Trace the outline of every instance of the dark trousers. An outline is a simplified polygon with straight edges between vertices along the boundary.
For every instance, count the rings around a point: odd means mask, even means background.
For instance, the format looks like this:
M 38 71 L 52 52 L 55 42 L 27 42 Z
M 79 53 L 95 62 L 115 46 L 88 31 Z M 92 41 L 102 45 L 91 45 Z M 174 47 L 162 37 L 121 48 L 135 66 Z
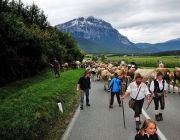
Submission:
M 121 103 L 119 95 L 119 92 L 111 92 L 111 96 L 110 105 L 113 105 L 114 100 L 114 96 L 116 93 L 117 102 L 120 104 Z
M 59 78 L 60 77 L 59 70 L 55 68 L 54 67 L 55 78 L 57 74 Z
M 89 102 L 89 89 L 84 89 L 86 90 L 81 90 L 81 100 L 80 105 L 83 106 L 84 100 L 84 94 L 86 97 L 86 104 L 90 103 Z
M 144 101 L 144 98 L 140 100 L 136 100 L 135 103 L 135 104 L 133 108 L 133 109 L 135 113 L 134 117 L 140 117 L 141 112 L 142 114 L 142 109 Z
M 153 98 L 155 106 L 155 110 L 158 110 L 159 108 L 159 102 L 160 104 L 161 108 L 163 111 L 165 107 L 165 103 L 164 96 L 163 94 L 161 97 L 155 97 Z

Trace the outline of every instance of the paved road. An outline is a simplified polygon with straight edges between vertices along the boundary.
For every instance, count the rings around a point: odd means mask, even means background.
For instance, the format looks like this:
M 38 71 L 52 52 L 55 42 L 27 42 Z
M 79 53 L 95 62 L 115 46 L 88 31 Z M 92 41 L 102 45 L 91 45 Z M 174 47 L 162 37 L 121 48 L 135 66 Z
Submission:
M 90 91 L 90 101 L 91 107 L 84 106 L 84 110 L 81 110 L 78 108 L 74 116 L 65 133 L 62 138 L 62 140 L 133 140 L 136 134 L 134 116 L 134 112 L 128 107 L 128 103 L 129 97 L 127 97 L 124 101 L 125 116 L 126 128 L 124 128 L 123 117 L 123 112 L 121 107 L 119 107 L 115 96 L 114 100 L 114 108 L 109 110 L 108 104 L 109 106 L 108 92 L 103 90 L 103 86 L 101 81 L 92 82 L 92 88 Z M 180 94 L 176 93 L 177 94 L 170 93 L 168 98 L 166 100 L 166 107 L 164 113 L 164 120 L 157 123 L 158 130 L 158 134 L 162 140 L 180 140 L 180 108 L 179 110 L 180 102 Z M 146 118 L 154 119 L 154 104 L 151 104 L 147 111 L 146 109 L 147 105 L 145 101 L 143 109 L 143 113 L 141 117 L 142 122 Z

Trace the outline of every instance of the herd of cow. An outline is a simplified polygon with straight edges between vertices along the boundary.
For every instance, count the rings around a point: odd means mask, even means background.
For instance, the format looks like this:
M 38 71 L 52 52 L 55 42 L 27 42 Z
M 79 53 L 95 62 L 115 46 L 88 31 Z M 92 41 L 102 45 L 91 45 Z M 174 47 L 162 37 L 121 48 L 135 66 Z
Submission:
M 156 77 L 157 72 L 159 72 L 159 71 L 163 73 L 163 77 L 166 81 L 168 84 L 168 92 L 170 92 L 170 84 L 174 85 L 173 86 L 173 93 L 175 93 L 175 86 L 178 86 L 178 93 L 180 93 L 180 68 L 176 67 L 174 69 L 172 73 L 168 68 L 164 68 L 164 66 L 163 64 L 159 65 L 159 67 L 155 69 L 142 69 L 138 68 L 138 69 L 130 67 L 131 68 L 127 67 L 130 65 L 124 65 L 114 66 L 114 64 L 112 63 L 94 63 L 91 67 L 87 67 L 86 70 L 89 70 L 90 74 L 91 72 L 91 77 L 93 81 L 100 80 L 100 78 L 103 82 L 104 88 L 105 91 L 107 89 L 107 85 L 114 75 L 114 73 L 116 73 L 118 74 L 118 78 L 121 79 L 121 80 L 123 84 L 121 85 L 125 85 L 128 86 L 128 84 L 132 81 L 134 81 L 134 76 L 135 78 L 136 74 L 140 73 L 143 78 L 142 81 L 148 85 L 149 88 L 151 81 L 155 79 Z M 96 75 L 98 77 L 95 79 Z
M 167 68 L 166 67 L 165 69 L 163 64 L 160 64 L 158 68 L 154 69 L 144 69 L 129 67 L 129 65 L 125 64 L 124 65 L 120 64 L 119 66 L 115 66 L 114 63 L 102 63 L 104 62 L 99 63 L 93 62 L 81 64 L 82 63 L 78 61 L 74 61 L 76 62 L 71 63 L 72 68 L 73 68 L 73 64 L 75 64 L 75 68 L 85 67 L 89 71 L 91 75 L 91 79 L 94 81 L 97 81 L 102 80 L 103 82 L 104 90 L 106 90 L 109 82 L 113 77 L 115 72 L 116 73 L 118 74 L 118 78 L 121 79 L 122 85 L 124 85 L 127 87 L 130 82 L 134 81 L 134 76 L 135 78 L 136 74 L 140 73 L 143 78 L 142 81 L 147 84 L 148 88 L 150 85 L 151 81 L 155 79 L 156 77 L 157 72 L 159 72 L 159 71 L 163 73 L 163 77 L 166 81 L 168 84 L 168 92 L 170 92 L 170 86 L 172 83 L 173 87 L 173 93 L 175 93 L 175 86 L 179 87 L 178 88 L 178 92 L 180 95 L 180 68 L 176 66 L 172 72 Z M 63 64 L 63 69 L 66 70 L 68 69 L 68 63 L 64 63 L 66 64 Z
M 81 66 L 81 62 L 79 61 L 74 61 L 71 63 L 71 67 L 74 69 L 79 69 Z M 63 70 L 66 71 L 68 70 L 69 66 L 69 65 L 66 61 L 62 66 Z

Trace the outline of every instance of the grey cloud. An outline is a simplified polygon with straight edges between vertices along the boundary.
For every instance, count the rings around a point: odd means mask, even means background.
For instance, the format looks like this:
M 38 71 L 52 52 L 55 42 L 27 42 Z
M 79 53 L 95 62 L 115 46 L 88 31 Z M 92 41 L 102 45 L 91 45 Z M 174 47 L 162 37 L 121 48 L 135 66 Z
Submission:
M 113 0 L 109 1 L 105 0 L 83 0 L 85 1 L 77 0 L 78 1 L 67 0 L 63 1 L 57 0 L 46 1 L 42 0 L 22 0 L 22 2 L 29 3 L 35 2 L 40 8 L 44 10 L 45 14 L 48 15 L 48 19 L 52 26 L 62 23 L 66 22 L 75 18 L 82 17 L 94 16 L 96 18 L 102 19 L 107 22 L 109 22 L 112 26 L 120 31 L 124 35 L 128 37 L 131 41 L 136 42 L 140 41 L 155 42 L 162 41 L 169 38 L 170 39 L 180 37 L 180 4 L 179 0 L 119 0 Z M 162 38 L 161 34 L 165 36 Z M 155 34 L 152 36 L 149 34 Z

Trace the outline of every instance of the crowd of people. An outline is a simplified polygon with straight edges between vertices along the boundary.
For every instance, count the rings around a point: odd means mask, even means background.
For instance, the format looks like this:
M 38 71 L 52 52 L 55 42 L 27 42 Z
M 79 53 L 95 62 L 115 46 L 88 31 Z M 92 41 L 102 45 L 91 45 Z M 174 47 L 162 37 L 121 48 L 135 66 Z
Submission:
M 120 97 L 120 92 L 121 88 L 120 87 L 122 83 L 115 72 L 114 77 L 110 82 L 108 86 L 108 90 L 111 91 L 111 97 L 109 103 L 109 107 L 113 109 L 114 95 L 116 95 L 117 101 L 120 107 L 122 106 L 121 102 L 129 95 L 130 95 L 131 99 L 135 101 L 134 105 L 132 108 L 134 111 L 134 116 L 136 125 L 136 129 L 138 133 L 135 137 L 135 140 L 147 140 L 145 139 L 154 140 L 159 140 L 158 136 L 156 133 L 157 127 L 156 129 L 156 124 L 153 120 L 147 119 L 143 122 L 141 129 L 140 127 L 141 123 L 140 116 L 142 113 L 142 109 L 144 102 L 145 98 L 147 98 L 146 103 L 147 101 L 147 105 L 150 105 L 151 101 L 151 96 L 154 101 L 155 109 L 155 113 L 156 121 L 163 121 L 162 114 L 165 107 L 165 103 L 164 96 L 167 97 L 167 86 L 166 82 L 162 77 L 163 73 L 159 72 L 157 74 L 157 79 L 151 82 L 150 91 L 152 92 L 150 93 L 148 88 L 146 84 L 142 82 L 142 78 L 141 74 L 137 74 L 135 78 L 135 81 L 130 83 L 125 93 Z M 81 94 L 80 109 L 83 110 L 84 98 L 85 95 L 86 97 L 86 106 L 90 106 L 89 99 L 89 89 L 91 89 L 91 84 L 89 72 L 86 69 L 83 76 L 79 78 L 76 89 L 77 91 L 81 90 Z M 159 106 L 159 102 L 161 106 L 159 112 L 158 110 Z
M 120 107 L 122 107 L 122 102 L 129 94 L 134 103 L 134 104 L 132 108 L 134 112 L 134 117 L 136 126 L 135 130 L 136 129 L 138 133 L 135 137 L 135 140 L 144 140 L 148 139 L 153 140 L 159 140 L 158 136 L 156 133 L 157 127 L 156 129 L 156 124 L 153 120 L 147 119 L 143 122 L 142 126 L 140 129 L 141 123 L 140 116 L 142 113 L 142 109 L 145 99 L 148 106 L 149 104 L 150 106 L 152 99 L 154 102 L 154 106 L 155 120 L 158 121 L 162 121 L 163 119 L 163 111 L 165 108 L 165 102 L 164 97 L 168 97 L 167 90 L 167 86 L 166 80 L 163 79 L 163 74 L 162 72 L 158 72 L 156 76 L 158 77 L 150 83 L 150 89 L 148 89 L 147 85 L 141 81 L 143 78 L 139 72 L 135 77 L 135 81 L 130 83 L 127 88 L 125 92 L 121 94 L 120 98 L 121 88 L 122 83 L 121 81 L 118 77 L 117 73 L 114 73 L 114 78 L 109 82 L 108 87 L 108 91 L 111 91 L 111 94 L 109 104 L 109 108 L 113 108 L 114 99 L 114 95 L 116 95 L 117 101 Z M 86 106 L 90 106 L 89 95 L 89 90 L 91 89 L 91 85 L 90 74 L 88 70 L 86 70 L 83 76 L 79 78 L 78 82 L 77 83 L 76 91 L 81 91 L 80 109 L 83 110 L 84 101 L 84 97 L 86 102 Z M 56 78 L 60 77 L 60 73 L 59 72 L 60 68 L 60 64 L 55 57 L 54 60 L 52 64 L 50 64 L 53 68 L 55 75 Z M 137 63 L 133 60 L 132 59 L 131 66 L 133 66 L 137 69 L 138 67 Z M 86 67 L 91 67 L 91 64 L 88 60 L 86 63 Z M 125 63 L 124 59 L 123 59 L 120 64 L 125 66 Z M 158 62 L 158 66 L 160 64 L 159 60 Z

